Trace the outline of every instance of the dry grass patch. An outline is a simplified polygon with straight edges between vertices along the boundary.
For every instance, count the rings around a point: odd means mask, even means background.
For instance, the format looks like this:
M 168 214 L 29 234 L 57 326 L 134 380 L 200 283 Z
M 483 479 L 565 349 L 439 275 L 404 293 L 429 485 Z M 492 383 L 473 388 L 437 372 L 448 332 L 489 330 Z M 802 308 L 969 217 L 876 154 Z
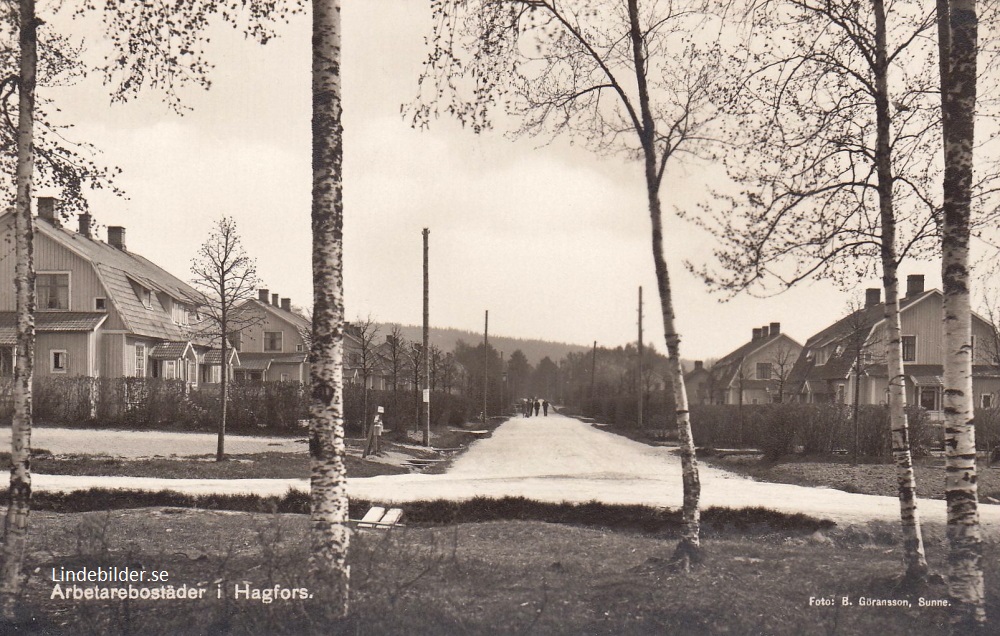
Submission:
M 306 516 L 167 509 L 144 509 L 82 514 L 35 513 L 28 561 L 30 568 L 25 633 L 66 634 L 526 634 L 913 634 L 946 634 L 947 609 L 859 607 L 860 597 L 917 601 L 922 596 L 894 589 L 894 576 L 900 572 L 900 549 L 882 527 L 813 533 L 760 528 L 750 531 L 720 530 L 704 542 L 709 555 L 705 566 L 685 575 L 667 567 L 676 537 L 670 530 L 653 534 L 528 521 L 497 521 L 355 534 L 351 544 L 352 614 L 337 624 L 311 601 L 286 600 L 267 603 L 233 598 L 233 585 L 246 583 L 261 588 L 310 586 L 305 575 L 309 553 Z M 171 583 L 206 587 L 211 593 L 200 601 L 63 601 L 50 599 L 52 567 L 130 566 L 169 571 Z M 997 547 L 990 544 L 986 556 L 989 610 L 998 616 Z M 939 584 L 923 592 L 924 598 L 942 598 L 945 590 Z M 931 541 L 932 566 L 941 567 L 942 550 Z M 834 606 L 816 606 L 816 598 L 835 598 Z M 217 580 L 227 593 L 216 599 Z M 838 604 L 845 595 L 854 605 Z

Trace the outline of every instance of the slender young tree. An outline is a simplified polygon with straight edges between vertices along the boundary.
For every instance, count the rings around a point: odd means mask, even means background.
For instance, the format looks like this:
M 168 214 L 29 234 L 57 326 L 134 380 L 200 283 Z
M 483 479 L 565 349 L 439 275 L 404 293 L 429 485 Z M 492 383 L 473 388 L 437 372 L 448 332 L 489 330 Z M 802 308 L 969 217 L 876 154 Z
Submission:
M 947 533 L 949 541 L 948 586 L 953 608 L 952 620 L 954 633 L 964 633 L 986 625 L 982 540 L 978 510 L 975 430 L 973 415 L 971 308 L 969 253 L 977 83 L 978 18 L 975 0 L 944 0 L 938 3 L 939 41 L 942 111 L 944 120 L 944 211 L 941 235 L 944 331 L 945 335 L 944 400 L 946 467 Z
M 363 319 L 359 316 L 351 326 L 359 342 L 360 370 L 362 378 L 363 390 L 362 437 L 367 439 L 369 423 L 369 403 L 371 378 L 374 376 L 380 361 L 377 350 L 377 340 L 380 334 L 379 326 L 370 315 Z
M 15 230 L 16 256 L 15 286 L 17 318 L 17 348 L 15 370 L 10 481 L 3 548 L 3 562 L 0 568 L 0 611 L 5 622 L 12 623 L 16 620 L 17 601 L 23 585 L 22 566 L 27 540 L 31 490 L 30 460 L 32 416 L 32 392 L 34 343 L 35 275 L 32 256 L 33 240 L 31 211 L 32 181 L 34 170 L 33 133 L 37 63 L 37 22 L 34 0 L 20 0 L 18 13 L 20 58 L 17 151 Z
M 233 217 L 223 217 L 215 223 L 206 240 L 201 246 L 191 264 L 192 286 L 205 295 L 202 310 L 206 318 L 199 324 L 194 326 L 195 334 L 206 337 L 220 346 L 222 356 L 216 461 L 225 461 L 225 441 L 229 387 L 230 382 L 228 362 L 233 344 L 240 341 L 243 332 L 264 319 L 257 311 L 242 310 L 241 305 L 254 297 L 255 290 L 262 285 L 257 277 L 255 260 L 246 254 Z
M 879 270 L 885 291 L 886 347 L 893 456 L 895 460 L 906 580 L 920 583 L 927 573 L 906 415 L 899 302 L 898 268 L 905 259 L 931 255 L 937 230 L 933 170 L 940 110 L 931 97 L 935 89 L 933 55 L 926 36 L 933 29 L 933 12 L 919 4 L 895 5 L 890 13 L 883 0 L 874 0 L 871 5 L 803 0 L 785 0 L 778 2 L 750 2 L 747 11 L 750 32 L 744 50 L 749 69 L 737 80 L 729 97 L 735 142 L 725 157 L 728 173 L 745 190 L 737 195 L 719 192 L 716 199 L 724 205 L 698 221 L 718 237 L 723 247 L 714 254 L 719 266 L 699 271 L 709 285 L 733 292 L 783 290 L 807 278 L 824 277 L 846 285 Z
M 341 13 L 339 0 L 313 0 L 312 5 L 312 220 L 313 250 L 312 254 L 314 305 L 312 346 L 310 354 L 312 399 L 310 428 L 312 553 L 310 558 L 314 574 L 323 585 L 319 593 L 334 615 L 346 615 L 348 607 L 349 568 L 346 561 L 349 540 L 343 402 L 343 339 L 344 317 L 343 276 L 343 143 L 341 73 Z
M 674 393 L 683 471 L 683 530 L 674 561 L 685 568 L 700 558 L 700 486 L 680 361 L 680 337 L 676 329 L 675 302 L 665 257 L 661 188 L 668 163 L 682 153 L 697 154 L 706 139 L 708 123 L 714 118 L 709 95 L 717 69 L 714 49 L 693 47 L 687 34 L 708 26 L 697 2 L 647 3 L 604 0 L 474 0 L 434 0 L 435 30 L 421 83 L 424 98 L 418 97 L 413 113 L 416 125 L 426 125 L 437 112 L 446 111 L 477 132 L 489 127 L 494 108 L 501 103 L 520 123 L 521 134 L 569 135 L 600 154 L 621 153 L 642 163 L 651 229 L 651 250 L 669 359 L 668 367 Z

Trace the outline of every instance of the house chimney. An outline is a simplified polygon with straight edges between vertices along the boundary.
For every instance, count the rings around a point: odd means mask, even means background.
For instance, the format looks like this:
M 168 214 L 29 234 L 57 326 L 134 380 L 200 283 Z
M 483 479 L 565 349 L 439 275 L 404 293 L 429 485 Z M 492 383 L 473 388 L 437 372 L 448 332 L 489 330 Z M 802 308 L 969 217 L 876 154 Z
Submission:
M 38 197 L 37 201 L 38 217 L 46 221 L 57 228 L 61 226 L 56 209 L 56 199 L 52 197 Z
M 694 362 L 694 370 L 701 370 L 704 368 L 704 364 L 702 360 L 698 360 Z
M 761 327 L 761 338 L 765 338 L 769 337 L 769 327 L 765 325 L 765 326 Z
M 125 228 L 121 226 L 108 226 L 108 244 L 117 249 L 124 251 L 126 251 L 125 234 Z
M 907 275 L 907 284 L 906 297 L 918 295 L 924 291 L 924 275 Z
M 279 294 L 275 293 L 273 293 L 272 295 L 271 293 L 272 302 L 271 304 L 276 307 L 280 306 L 279 301 Z
M 291 304 L 290 298 L 282 298 L 281 301 L 281 307 L 284 311 L 291 312 Z
M 752 331 L 752 341 L 755 341 L 761 338 L 761 332 L 760 328 L 753 328 Z
M 268 303 L 269 289 L 258 289 L 258 298 L 260 302 L 264 303 Z
M 92 215 L 86 212 L 83 212 L 78 215 L 79 229 L 79 234 L 87 238 L 93 238 L 91 231 Z
M 770 334 L 773 336 L 780 334 L 780 322 L 771 322 L 770 325 Z
M 880 288 L 867 288 L 865 295 L 865 308 L 871 307 L 877 305 L 881 302 L 880 298 L 881 290 Z

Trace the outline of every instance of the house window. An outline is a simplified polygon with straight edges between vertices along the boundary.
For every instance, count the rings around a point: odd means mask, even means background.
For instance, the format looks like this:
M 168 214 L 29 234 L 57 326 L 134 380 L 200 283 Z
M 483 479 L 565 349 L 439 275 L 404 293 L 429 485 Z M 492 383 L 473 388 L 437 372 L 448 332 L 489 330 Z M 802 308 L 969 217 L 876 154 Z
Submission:
M 827 352 L 822 349 L 815 351 L 815 365 L 820 366 L 825 365 L 827 360 Z
M 920 406 L 929 411 L 938 411 L 938 388 L 930 387 L 928 388 L 921 388 L 919 398 Z
M 271 351 L 276 352 L 282 351 L 282 332 L 264 332 L 264 346 L 263 350 L 267 352 Z
M 972 334 L 970 344 L 970 359 L 974 364 L 976 359 L 975 354 L 975 335 Z
M 146 377 L 146 348 L 144 344 L 137 343 L 135 346 L 135 377 Z
M 44 311 L 51 310 L 69 310 L 69 273 L 38 273 L 36 277 L 37 308 Z
M 902 335 L 902 360 L 904 363 L 909 362 L 916 362 L 917 337 L 914 335 Z
M 981 408 L 985 409 L 989 409 L 993 408 L 993 398 L 992 394 L 985 393 L 981 395 Z
M 756 379 L 761 380 L 770 380 L 772 372 L 772 367 L 771 363 L 763 362 L 758 362 L 756 365 Z
M 176 379 L 176 362 L 172 360 L 168 360 L 163 362 L 163 379 Z
M 50 369 L 51 373 L 67 373 L 68 369 L 68 358 L 66 350 L 50 350 Z
M 290 379 L 290 374 L 288 373 L 281 373 L 280 376 L 280 381 L 283 382 L 288 382 Z
M 297 344 L 296 347 L 296 351 L 299 352 L 303 352 L 304 350 L 304 345 L 302 344 Z
M 360 366 L 362 363 L 362 358 L 360 353 L 352 353 L 350 357 L 352 366 Z
M 152 293 L 150 289 L 140 288 L 139 297 L 144 306 L 148 309 L 152 309 Z
M 242 332 L 237 332 L 230 337 L 230 341 L 233 349 L 238 352 L 242 351 L 242 346 L 243 336 Z
M 106 298 L 101 297 L 97 297 L 94 304 L 95 308 L 95 311 L 106 311 L 107 305 Z

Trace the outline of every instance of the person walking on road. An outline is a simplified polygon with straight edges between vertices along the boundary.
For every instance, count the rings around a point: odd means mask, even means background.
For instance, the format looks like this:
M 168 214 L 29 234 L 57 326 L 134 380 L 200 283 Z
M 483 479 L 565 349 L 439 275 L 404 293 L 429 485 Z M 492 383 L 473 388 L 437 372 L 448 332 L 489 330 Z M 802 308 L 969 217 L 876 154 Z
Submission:
M 536 399 L 534 402 L 534 415 L 538 417 L 540 409 L 541 404 L 541 400 Z
M 542 402 L 543 415 L 547 417 L 547 415 L 549 407 L 549 402 L 548 404 L 547 400 L 543 399 Z

